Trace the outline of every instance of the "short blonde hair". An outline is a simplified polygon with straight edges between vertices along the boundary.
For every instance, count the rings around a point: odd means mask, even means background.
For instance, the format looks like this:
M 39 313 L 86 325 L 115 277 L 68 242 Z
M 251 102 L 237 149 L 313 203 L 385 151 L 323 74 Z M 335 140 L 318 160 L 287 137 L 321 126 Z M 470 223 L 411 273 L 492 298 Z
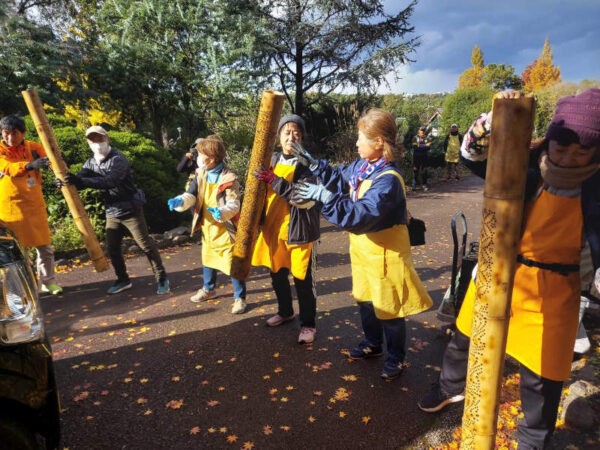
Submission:
M 219 135 L 210 135 L 205 138 L 199 139 L 196 145 L 196 150 L 200 153 L 214 160 L 216 164 L 220 163 L 225 159 L 226 155 L 226 150 L 223 142 Z
M 359 118 L 357 126 L 360 131 L 362 131 L 366 138 L 370 140 L 374 140 L 378 137 L 382 138 L 384 142 L 383 156 L 390 162 L 400 159 L 404 153 L 404 149 L 403 145 L 397 142 L 397 134 L 398 130 L 394 116 L 387 111 L 379 108 L 370 108 Z

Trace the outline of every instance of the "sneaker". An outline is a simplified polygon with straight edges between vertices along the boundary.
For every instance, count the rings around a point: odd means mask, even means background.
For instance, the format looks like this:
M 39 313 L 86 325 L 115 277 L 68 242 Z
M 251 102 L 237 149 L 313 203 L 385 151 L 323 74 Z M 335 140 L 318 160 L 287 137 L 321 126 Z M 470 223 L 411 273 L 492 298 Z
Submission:
M 63 288 L 54 282 L 51 282 L 46 284 L 41 284 L 40 291 L 43 293 L 49 293 L 53 295 L 58 295 L 63 293 Z
M 130 280 L 127 280 L 123 281 L 116 281 L 107 291 L 107 293 L 111 295 L 114 294 L 124 291 L 131 288 L 132 284 Z
M 381 346 L 373 346 L 369 344 L 361 343 L 356 347 L 351 350 L 348 355 L 351 359 L 355 360 L 366 359 L 374 357 L 378 357 L 383 355 L 383 352 Z
M 156 292 L 158 295 L 165 294 L 170 292 L 170 284 L 169 280 L 166 278 L 163 280 L 158 282 L 157 286 L 157 290 Z
M 306 327 L 302 326 L 300 330 L 299 338 L 298 339 L 298 343 L 310 343 L 314 342 L 315 337 L 316 333 L 316 328 L 312 327 Z
M 431 391 L 418 403 L 418 407 L 423 411 L 431 413 L 439 411 L 450 404 L 459 402 L 465 399 L 464 393 L 455 395 L 447 394 L 441 390 L 440 384 L 436 383 Z
M 385 362 L 381 374 L 381 378 L 387 381 L 392 380 L 400 376 L 404 368 L 403 362 L 395 363 Z
M 245 312 L 247 305 L 244 300 L 240 298 L 236 298 L 232 307 L 231 312 L 233 314 L 241 314 Z
M 291 321 L 294 317 L 293 313 L 291 316 L 285 317 L 282 316 L 278 314 L 276 314 L 267 319 L 266 324 L 271 327 L 275 327 L 280 325 L 286 322 Z
M 197 292 L 197 293 L 190 297 L 190 301 L 196 303 L 202 302 L 207 300 L 215 296 L 215 290 L 205 290 L 204 288 L 200 288 Z

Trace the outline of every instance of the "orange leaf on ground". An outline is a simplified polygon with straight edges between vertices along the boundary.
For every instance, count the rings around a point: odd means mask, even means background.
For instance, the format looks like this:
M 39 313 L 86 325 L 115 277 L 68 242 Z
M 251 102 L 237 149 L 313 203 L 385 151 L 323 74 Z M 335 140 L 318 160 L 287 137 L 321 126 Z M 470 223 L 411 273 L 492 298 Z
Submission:
M 198 426 L 194 426 L 196 427 L 191 428 L 189 432 L 190 435 L 195 435 L 199 433 L 200 431 L 200 427 Z
M 247 441 L 246 443 L 245 441 L 242 447 L 243 450 L 250 450 L 254 448 L 254 443 L 250 441 Z
M 238 439 L 239 438 L 235 435 L 228 435 L 226 439 L 227 441 L 227 443 L 235 443 Z
M 363 416 L 361 420 L 364 425 L 365 423 L 365 425 L 369 423 L 371 419 L 371 417 L 369 416 Z
M 181 400 L 172 400 L 168 402 L 165 406 L 168 408 L 173 409 L 180 409 L 184 403 L 183 399 L 179 399 Z
M 213 407 L 220 404 L 221 403 L 217 400 L 211 400 L 206 402 L 209 407 Z
M 268 435 L 274 434 L 271 426 L 269 425 L 265 425 L 263 428 L 263 434 Z

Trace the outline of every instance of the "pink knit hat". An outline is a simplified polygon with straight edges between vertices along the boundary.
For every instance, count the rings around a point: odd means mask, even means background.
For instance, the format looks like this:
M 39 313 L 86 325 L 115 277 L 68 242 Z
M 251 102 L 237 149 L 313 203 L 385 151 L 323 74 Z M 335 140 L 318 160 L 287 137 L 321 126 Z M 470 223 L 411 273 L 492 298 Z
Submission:
M 546 133 L 547 140 L 555 140 L 562 144 L 567 145 L 573 143 L 577 143 L 587 147 L 595 147 L 600 148 L 600 89 L 596 88 L 592 88 L 585 91 L 578 95 L 565 97 L 559 100 L 556 107 L 554 115 Z

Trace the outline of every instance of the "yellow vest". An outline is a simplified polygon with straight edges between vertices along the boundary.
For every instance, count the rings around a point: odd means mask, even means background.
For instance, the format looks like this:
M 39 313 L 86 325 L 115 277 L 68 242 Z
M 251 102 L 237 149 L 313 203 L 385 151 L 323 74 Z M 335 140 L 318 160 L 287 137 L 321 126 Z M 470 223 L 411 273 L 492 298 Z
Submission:
M 432 301 L 415 270 L 410 254 L 410 243 L 406 225 L 396 225 L 390 228 L 370 233 L 358 234 L 349 233 L 350 241 L 350 252 L 352 275 L 352 294 L 357 301 L 373 301 L 376 317 L 382 320 L 399 318 L 419 313 L 431 307 Z M 362 197 L 372 184 L 372 180 L 363 180 L 358 189 L 358 200 Z M 378 177 L 390 174 L 397 177 L 400 181 L 404 191 L 404 183 L 401 176 L 395 171 L 382 172 Z

